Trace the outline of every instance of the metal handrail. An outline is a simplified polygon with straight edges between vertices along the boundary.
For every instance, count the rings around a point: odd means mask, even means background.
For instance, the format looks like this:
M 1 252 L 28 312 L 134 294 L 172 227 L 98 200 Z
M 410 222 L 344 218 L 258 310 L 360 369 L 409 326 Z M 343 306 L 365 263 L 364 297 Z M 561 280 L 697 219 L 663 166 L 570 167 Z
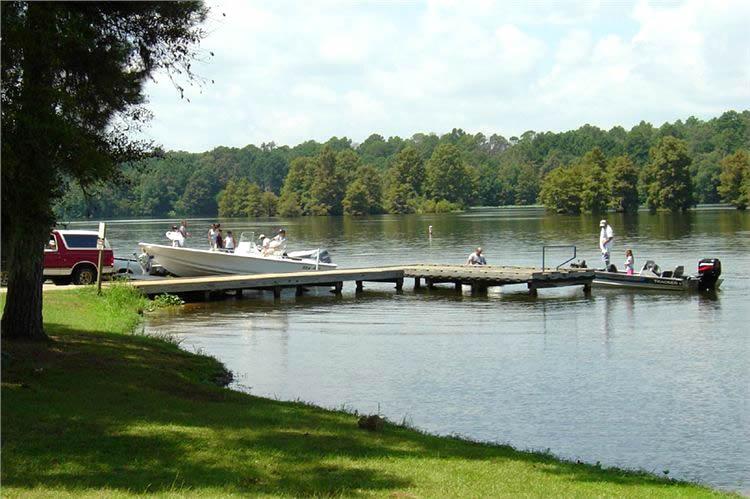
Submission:
M 567 260 L 561 263 L 555 267 L 555 270 L 558 270 L 559 268 L 575 259 L 577 256 L 577 247 L 574 245 L 552 245 L 548 246 L 544 245 L 542 253 L 542 270 L 546 270 L 546 250 L 549 249 L 573 248 L 573 256 Z

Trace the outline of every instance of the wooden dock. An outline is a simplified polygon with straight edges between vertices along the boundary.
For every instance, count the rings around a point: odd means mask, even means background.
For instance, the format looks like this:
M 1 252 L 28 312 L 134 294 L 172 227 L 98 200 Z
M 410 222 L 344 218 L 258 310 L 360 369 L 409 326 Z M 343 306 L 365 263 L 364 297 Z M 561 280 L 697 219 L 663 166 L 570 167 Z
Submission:
M 442 283 L 450 283 L 460 292 L 465 284 L 471 287 L 472 292 L 483 293 L 490 287 L 520 284 L 526 284 L 530 294 L 536 295 L 538 289 L 544 288 L 581 285 L 588 294 L 595 274 L 591 269 L 544 270 L 537 268 L 490 266 L 414 264 L 410 265 L 298 272 L 289 273 L 219 276 L 133 280 L 131 284 L 148 296 L 168 293 L 186 296 L 190 298 L 199 296 L 207 299 L 213 294 L 234 291 L 240 293 L 244 290 L 265 290 L 273 292 L 275 298 L 279 298 L 283 289 L 294 288 L 298 296 L 303 294 L 307 287 L 327 287 L 337 294 L 341 294 L 345 282 L 354 282 L 358 292 L 363 290 L 365 282 L 393 282 L 397 290 L 402 290 L 405 278 L 414 278 L 414 289 L 420 289 L 423 281 L 428 289 Z
M 471 286 L 472 292 L 484 292 L 490 287 L 520 284 L 526 284 L 531 295 L 536 295 L 538 289 L 556 287 L 582 285 L 586 293 L 590 292 L 591 283 L 594 277 L 594 271 L 590 269 L 548 269 L 506 266 L 431 265 L 427 264 L 404 267 L 405 277 L 415 278 L 415 288 L 419 288 L 423 279 L 429 288 L 439 283 L 452 283 L 458 291 L 465 285 Z

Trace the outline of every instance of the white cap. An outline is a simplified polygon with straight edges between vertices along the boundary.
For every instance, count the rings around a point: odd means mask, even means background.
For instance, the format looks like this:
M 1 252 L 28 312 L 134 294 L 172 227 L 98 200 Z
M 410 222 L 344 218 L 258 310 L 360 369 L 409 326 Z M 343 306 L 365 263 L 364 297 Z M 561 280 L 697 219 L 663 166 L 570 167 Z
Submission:
M 606 219 L 602 219 L 599 224 L 600 227 L 603 227 L 607 225 L 607 221 Z

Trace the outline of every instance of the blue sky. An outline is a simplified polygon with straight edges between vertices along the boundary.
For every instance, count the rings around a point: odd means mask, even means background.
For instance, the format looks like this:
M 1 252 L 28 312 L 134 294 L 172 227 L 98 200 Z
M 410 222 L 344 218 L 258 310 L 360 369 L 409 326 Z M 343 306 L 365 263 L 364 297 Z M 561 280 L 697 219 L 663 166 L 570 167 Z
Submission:
M 170 80 L 161 74 L 147 89 L 154 119 L 146 135 L 169 149 L 199 152 L 221 145 L 240 147 L 265 142 L 293 145 L 308 139 L 324 141 L 333 136 L 346 136 L 359 143 L 372 133 L 407 137 L 419 132 L 444 133 L 455 127 L 486 134 L 519 135 L 525 131 L 566 130 L 588 123 L 605 128 L 623 124 L 627 129 L 643 119 L 657 124 L 691 116 L 710 118 L 726 110 L 750 108 L 750 1 L 620 2 L 508 2 L 439 0 L 424 2 L 344 2 L 340 1 L 208 2 L 212 10 L 207 28 L 210 33 L 201 45 L 205 61 L 197 65 L 199 75 L 215 82 L 189 88 L 185 94 L 191 101 L 181 100 Z

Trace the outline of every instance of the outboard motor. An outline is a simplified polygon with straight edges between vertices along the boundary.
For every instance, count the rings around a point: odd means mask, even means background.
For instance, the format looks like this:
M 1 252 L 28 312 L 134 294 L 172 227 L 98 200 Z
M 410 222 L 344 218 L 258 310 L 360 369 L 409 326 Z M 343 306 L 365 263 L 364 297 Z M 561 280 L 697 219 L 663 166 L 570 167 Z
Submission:
M 332 260 L 330 254 L 326 249 L 321 249 L 323 250 L 319 250 L 319 261 L 322 263 L 332 263 Z
M 702 291 L 705 290 L 710 290 L 714 289 L 715 285 L 721 274 L 721 263 L 719 259 L 715 258 L 707 258 L 705 259 L 701 259 L 698 263 L 698 279 L 699 277 L 698 289 Z

